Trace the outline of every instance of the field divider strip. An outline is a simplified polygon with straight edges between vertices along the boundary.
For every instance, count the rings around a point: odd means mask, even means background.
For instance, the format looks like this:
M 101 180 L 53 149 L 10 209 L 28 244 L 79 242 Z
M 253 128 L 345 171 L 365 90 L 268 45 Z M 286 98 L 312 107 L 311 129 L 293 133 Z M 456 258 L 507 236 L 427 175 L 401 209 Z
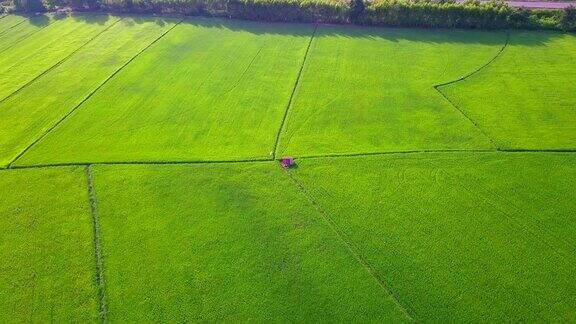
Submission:
M 0 103 L 2 103 L 15 95 L 33 83 L 40 78 L 59 66 L 95 39 L 107 31 L 119 22 L 125 18 L 120 18 L 115 21 L 107 27 L 102 30 L 88 40 L 66 56 L 44 71 L 11 93 L 7 96 L 0 100 Z
M 300 82 L 301 77 L 306 63 L 311 45 L 316 34 L 318 28 L 318 24 L 315 24 L 314 29 L 311 36 L 306 48 L 304 57 L 303 59 L 298 73 L 287 105 L 282 119 L 281 124 L 276 136 L 272 158 L 273 160 L 277 158 L 279 144 L 281 136 L 285 129 L 285 125 L 291 108 L 293 103 L 293 99 Z
M 447 101 L 463 116 L 473 124 L 491 143 L 495 148 L 499 148 L 495 140 L 488 135 L 484 130 L 442 91 L 441 92 L 441 88 L 456 83 L 461 82 L 475 75 L 485 69 L 501 56 L 508 46 L 510 42 L 510 33 L 511 32 L 507 31 L 505 41 L 503 45 L 499 50 L 494 57 L 493 57 L 487 62 L 473 71 L 463 76 L 458 79 L 434 85 L 433 88 Z
M 49 128 L 40 136 L 30 144 L 22 151 L 8 164 L 8 168 L 12 168 L 12 164 L 22 157 L 29 149 L 39 142 L 62 123 L 85 103 L 89 99 L 108 82 L 139 56 L 143 53 L 154 44 L 162 38 L 182 22 L 182 20 L 180 20 L 164 32 L 152 42 L 146 46 L 135 55 L 126 62 L 113 73 L 109 76 L 73 108 L 52 126 Z
M 89 197 L 90 208 L 91 212 L 93 225 L 94 245 L 95 256 L 96 278 L 98 288 L 99 318 L 104 323 L 108 322 L 107 314 L 108 310 L 107 310 L 105 282 L 104 275 L 102 250 L 101 241 L 100 225 L 97 207 L 97 199 L 94 187 L 93 175 L 92 170 L 92 165 L 87 165 L 85 169 L 87 180 L 87 186 Z
M 8 167 L 0 167 L 0 171 L 5 170 L 29 169 L 63 167 L 68 167 L 94 165 L 176 165 L 180 164 L 184 165 L 205 164 L 227 164 L 250 163 L 265 163 L 275 161 L 269 158 L 255 158 L 251 159 L 223 160 L 202 160 L 172 161 L 117 161 L 85 162 L 55 163 L 28 165 L 15 165 Z M 322 155 L 295 157 L 296 160 L 344 158 L 371 156 L 392 155 L 440 153 L 508 153 L 512 154 L 517 153 L 576 153 L 576 149 L 554 149 L 546 150 L 502 149 L 480 150 L 442 150 L 408 151 L 375 152 L 369 153 L 347 153 L 328 155 Z
M 410 321 L 415 321 L 414 311 L 412 311 L 401 303 L 397 295 L 390 290 L 389 286 L 372 265 L 364 258 L 355 245 L 348 237 L 338 226 L 335 222 L 325 211 L 304 186 L 289 170 L 282 170 L 296 187 L 299 192 L 305 196 L 308 201 L 309 201 L 340 240 L 346 247 L 350 253 L 356 260 L 376 281 L 382 290 L 392 299 L 395 304 Z

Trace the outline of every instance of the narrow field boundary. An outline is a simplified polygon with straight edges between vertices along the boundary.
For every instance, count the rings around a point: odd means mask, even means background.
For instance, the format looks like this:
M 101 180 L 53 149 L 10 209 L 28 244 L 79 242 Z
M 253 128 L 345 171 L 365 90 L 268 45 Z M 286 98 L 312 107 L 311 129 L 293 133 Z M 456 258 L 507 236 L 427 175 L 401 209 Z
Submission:
M 386 155 L 411 154 L 428 153 L 475 153 L 496 152 L 500 151 L 496 149 L 439 149 L 437 150 L 415 150 L 393 151 L 369 152 L 362 152 L 340 153 L 331 153 L 315 155 L 310 155 L 296 156 L 295 159 L 317 159 L 328 158 L 351 157 L 373 156 Z
M 0 170 L 19 169 L 51 168 L 54 167 L 67 167 L 95 165 L 157 165 L 200 164 L 228 164 L 273 162 L 273 159 L 269 158 L 255 158 L 253 159 L 221 160 L 199 160 L 177 161 L 117 161 L 103 162 L 63 163 L 44 164 L 32 165 L 18 165 L 3 169 Z
M 323 219 L 349 251 L 356 260 L 365 270 L 369 272 L 371 276 L 375 279 L 381 288 L 385 291 L 387 295 L 391 297 L 395 304 L 410 321 L 414 321 L 414 312 L 401 304 L 398 297 L 391 291 L 386 282 L 379 274 L 358 251 L 358 249 L 338 226 L 300 182 L 287 170 L 280 170 L 284 172 L 291 181 L 296 187 L 299 192 L 304 195 L 307 199 L 319 213 Z
M 15 95 L 40 78 L 59 66 L 91 42 L 99 36 L 108 30 L 122 20 L 124 18 L 120 18 L 114 22 L 109 26 L 105 28 L 92 37 L 86 42 L 74 50 L 69 54 L 47 69 L 14 91 L 4 98 L 0 100 L 0 103 L 2 103 L 8 99 Z
M 461 77 L 458 79 L 435 85 L 433 87 L 436 91 L 458 111 L 463 116 L 468 120 L 488 139 L 495 148 L 499 148 L 495 140 L 490 137 L 475 121 L 471 118 L 457 105 L 445 94 L 441 90 L 441 88 L 449 85 L 463 81 L 475 75 L 486 68 L 491 64 L 498 58 L 499 58 L 508 46 L 510 42 L 510 33 L 511 32 L 507 31 L 505 41 L 503 45 L 494 57 L 493 57 L 487 62 L 473 71 L 466 75 Z
M 100 226 L 97 207 L 97 199 L 94 187 L 92 169 L 92 165 L 88 165 L 85 169 L 87 180 L 87 186 L 89 197 L 89 201 L 93 224 L 94 246 L 95 256 L 96 278 L 98 289 L 99 319 L 104 323 L 108 323 L 107 314 L 107 308 L 105 290 L 105 286 L 102 251 L 101 242 Z
M 115 76 L 134 60 L 143 53 L 154 44 L 162 38 L 171 31 L 183 21 L 180 20 L 164 32 L 152 42 L 146 46 L 108 77 L 73 108 L 65 115 L 52 126 L 49 128 L 40 136 L 29 145 L 22 151 L 8 164 L 8 168 L 12 168 L 12 164 L 16 162 L 20 158 L 32 147 L 39 142 L 52 131 L 56 128 L 62 123 L 78 109 L 100 89 Z
M 114 166 L 129 165 L 176 165 L 213 164 L 230 164 L 253 163 L 267 163 L 277 161 L 272 158 L 253 158 L 251 159 L 213 160 L 158 161 L 124 161 L 82 162 L 60 163 L 52 163 L 32 165 L 14 165 L 4 168 L 0 168 L 1 171 L 24 169 L 52 168 L 61 167 L 76 167 L 81 166 L 85 167 L 89 165 L 110 165 Z M 556 149 L 546 150 L 525 150 L 521 149 L 513 150 L 499 149 L 485 150 L 480 149 L 476 150 L 425 150 L 403 151 L 376 152 L 366 153 L 346 153 L 295 157 L 296 160 L 319 159 L 329 159 L 393 155 L 406 155 L 427 154 L 442 153 L 446 154 L 471 153 L 547 153 L 570 154 L 576 153 L 576 149 L 572 149 L 560 150 Z
M 318 24 L 315 24 L 313 31 L 306 49 L 305 54 L 295 81 L 286 109 L 285 109 L 282 121 L 280 127 L 276 136 L 273 153 L 273 159 L 277 158 L 279 144 L 281 136 L 285 129 L 286 125 L 286 121 L 290 110 L 292 106 L 294 96 L 299 84 L 303 70 L 307 60 L 309 51 L 314 38 L 316 34 L 318 28 Z

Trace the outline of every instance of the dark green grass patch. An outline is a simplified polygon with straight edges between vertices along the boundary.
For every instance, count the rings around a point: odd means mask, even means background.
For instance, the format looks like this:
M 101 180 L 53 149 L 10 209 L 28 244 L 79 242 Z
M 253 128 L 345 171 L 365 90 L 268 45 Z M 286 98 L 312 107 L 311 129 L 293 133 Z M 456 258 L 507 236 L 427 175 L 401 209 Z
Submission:
M 95 322 L 98 317 L 98 306 L 94 272 L 94 259 L 92 223 L 88 202 L 86 183 L 82 168 L 20 170 L 0 171 L 0 247 L 0 322 L 5 323 L 32 322 L 36 323 Z
M 542 32 L 514 32 L 511 36 L 510 44 L 499 58 L 479 73 L 464 81 L 440 88 L 445 93 L 491 137 L 495 140 L 499 147 L 507 149 L 576 149 L 576 36 L 571 34 L 546 33 Z
M 476 322 L 569 321 L 576 318 L 576 259 L 572 237 L 576 236 L 576 201 L 576 158 L 573 154 L 494 153 L 458 154 L 454 153 L 436 154 L 431 153 L 355 158 L 301 160 L 294 174 L 340 228 L 360 250 L 362 254 L 388 282 L 391 291 L 398 296 L 400 303 L 413 312 L 416 319 L 428 322 Z
M 65 18 L 53 23 L 0 54 L 0 101 L 5 98 L 64 59 L 119 19 L 104 15 L 87 15 Z
M 495 56 L 505 42 L 506 35 L 502 33 L 439 30 L 358 28 L 352 27 L 321 27 L 312 44 L 307 62 L 288 117 L 286 129 L 280 140 L 281 152 L 298 156 L 330 154 L 415 150 L 491 148 L 491 142 L 434 89 L 434 85 L 453 80 L 473 71 Z
M 39 15 L 28 18 L 16 16 L 16 17 L 20 18 L 13 26 L 2 32 L 2 22 L 4 19 L 0 20 L 0 55 L 9 48 L 22 41 L 27 37 L 39 31 L 50 23 L 53 19 L 47 15 Z
M 154 41 L 170 28 L 174 26 L 174 21 L 158 19 L 124 18 L 123 19 L 89 43 L 60 65 L 0 104 L 0 165 L 6 165 L 84 100 L 113 74 L 126 64 L 131 59 Z M 67 144 L 71 140 L 67 140 L 63 145 Z
M 315 322 L 320 321 L 367 321 L 400 322 L 408 319 L 388 293 L 367 270 L 349 252 L 346 247 L 313 207 L 274 162 L 250 164 L 104 166 L 95 166 L 94 178 L 101 228 L 109 319 L 116 322 L 259 321 Z
M 24 161 L 32 163 L 42 162 L 59 163 L 84 161 L 91 162 L 105 161 L 222 160 L 269 158 L 274 149 L 275 139 L 313 28 L 309 25 L 292 25 L 268 24 L 212 19 L 191 19 L 180 24 L 129 65 L 92 97 L 64 123 L 32 149 Z

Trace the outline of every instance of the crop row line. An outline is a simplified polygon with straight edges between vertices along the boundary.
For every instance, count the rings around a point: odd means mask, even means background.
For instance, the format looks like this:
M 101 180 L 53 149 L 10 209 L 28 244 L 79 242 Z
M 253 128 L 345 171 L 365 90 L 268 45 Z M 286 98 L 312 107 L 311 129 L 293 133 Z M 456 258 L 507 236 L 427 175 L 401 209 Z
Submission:
M 74 50 L 66 56 L 54 64 L 44 71 L 27 82 L 11 93 L 7 96 L 1 99 L 0 104 L 18 93 L 30 85 L 43 76 L 62 64 L 63 63 L 99 36 L 108 30 L 124 18 L 122 18 L 115 21 L 92 37 L 87 41 Z
M 302 183 L 293 176 L 289 170 L 284 170 L 287 176 L 296 187 L 299 192 L 309 201 L 322 217 L 326 223 L 336 235 L 341 242 L 345 245 L 349 252 L 356 260 L 376 281 L 382 290 L 393 300 L 395 304 L 410 321 L 414 321 L 413 311 L 409 311 L 400 301 L 398 297 L 390 289 L 387 283 L 368 261 L 364 258 L 355 245 L 339 227 L 335 222 L 325 211 L 322 207 L 307 190 Z
M 107 305 L 106 301 L 104 272 L 102 251 L 99 219 L 97 207 L 97 199 L 95 191 L 92 170 L 92 165 L 87 165 L 85 169 L 87 180 L 87 187 L 88 191 L 90 208 L 92 217 L 94 241 L 96 275 L 96 280 L 98 289 L 99 315 L 101 322 L 106 323 L 108 322 L 107 315 Z
M 278 159 L 270 158 L 249 158 L 247 159 L 217 160 L 191 160 L 171 161 L 167 160 L 151 161 L 116 161 L 84 162 L 56 163 L 29 165 L 12 165 L 6 168 L 0 168 L 0 170 L 34 169 L 39 168 L 68 167 L 76 167 L 81 166 L 85 167 L 91 165 L 151 165 L 206 164 L 227 164 L 250 163 L 263 163 L 276 161 Z M 389 155 L 420 154 L 447 153 L 498 153 L 576 153 L 576 149 L 476 149 L 455 149 L 453 150 L 422 150 L 400 151 L 377 152 L 359 153 L 348 153 L 304 156 L 296 157 L 297 160 L 316 159 L 348 158 L 355 157 Z
M 455 103 L 444 93 L 442 92 L 440 88 L 463 81 L 469 78 L 483 70 L 491 64 L 498 58 L 500 57 L 508 46 L 510 41 L 510 33 L 508 30 L 506 33 L 506 39 L 503 45 L 494 57 L 493 57 L 487 62 L 473 71 L 464 76 L 463 76 L 458 79 L 435 85 L 433 87 L 436 91 L 458 111 L 478 129 L 490 142 L 495 148 L 498 148 L 498 145 L 495 140 L 491 137 L 470 117 Z
M 312 42 L 316 34 L 318 28 L 318 24 L 315 24 L 314 29 L 309 41 L 305 52 L 304 57 L 302 62 L 293 87 L 288 103 L 284 112 L 283 118 L 280 127 L 276 136 L 273 153 L 273 159 L 277 158 L 279 144 L 281 136 L 285 129 L 286 120 L 287 120 L 290 110 L 292 106 L 294 96 L 298 87 L 308 55 Z
M 139 56 L 154 44 L 162 38 L 182 22 L 182 20 L 180 20 L 171 27 L 169 28 L 153 41 L 142 49 L 135 55 L 126 62 L 119 68 L 113 73 L 109 76 L 98 86 L 92 91 L 77 105 L 73 108 L 65 115 L 53 125 L 49 128 L 40 136 L 29 145 L 22 151 L 8 164 L 8 168 L 12 168 L 12 164 L 16 162 L 20 158 L 31 148 L 45 137 L 62 123 L 77 110 L 99 90 L 108 82 L 128 65 Z M 121 19 L 114 23 L 114 24 L 121 20 Z

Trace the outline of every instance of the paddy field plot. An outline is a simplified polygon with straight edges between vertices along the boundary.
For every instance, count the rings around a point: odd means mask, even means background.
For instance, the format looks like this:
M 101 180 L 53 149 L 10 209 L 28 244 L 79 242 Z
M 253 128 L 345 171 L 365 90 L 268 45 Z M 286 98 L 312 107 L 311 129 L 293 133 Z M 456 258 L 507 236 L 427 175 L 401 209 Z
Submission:
M 98 317 L 98 306 L 94 267 L 93 231 L 83 166 L 70 168 L 8 171 L 0 171 L 0 260 L 0 322 L 95 322 Z
M 483 149 L 492 147 L 491 142 L 434 89 L 434 85 L 457 79 L 479 67 L 496 55 L 505 43 L 506 33 L 471 32 L 467 31 L 431 31 L 400 29 L 322 27 L 318 31 L 310 49 L 309 55 L 287 119 L 286 128 L 281 138 L 279 151 L 284 154 L 303 156 L 348 153 L 443 149 Z
M 85 100 L 88 96 L 118 71 L 134 57 L 174 26 L 177 21 L 147 18 L 141 18 L 137 19 L 126 17 L 98 36 L 68 59 L 20 91 L 0 103 L 0 165 L 6 165 L 15 159 L 27 148 Z
M 393 298 L 354 257 L 344 244 L 274 162 L 248 164 L 179 166 L 154 165 L 140 166 L 98 166 L 94 168 L 95 190 L 98 196 L 110 320 L 120 322 L 177 321 L 309 321 L 330 319 L 336 321 L 382 321 L 407 322 L 408 318 Z
M 17 44 L 17 46 L 11 47 L 0 54 L 0 100 L 4 100 L 9 96 L 60 62 L 118 21 L 118 19 L 107 15 L 89 15 L 83 16 L 79 15 L 62 19 L 49 25 Z
M 285 25 L 202 19 L 192 19 L 181 23 L 134 61 L 101 89 L 64 123 L 31 149 L 18 163 L 25 164 L 116 161 L 159 161 L 266 159 L 272 158 L 276 137 L 313 29 L 311 25 L 291 25 L 288 29 Z
M 513 32 L 510 38 L 510 43 L 500 57 L 484 69 L 466 80 L 440 88 L 451 100 L 471 118 L 503 149 L 576 149 L 576 35 L 555 33 Z
M 576 270 L 575 244 L 571 239 L 575 234 L 576 159 L 573 155 L 502 153 L 457 154 L 453 153 L 424 153 L 361 158 L 313 159 L 300 161 L 298 169 L 291 172 L 348 238 L 385 279 L 391 290 L 416 319 L 426 322 L 435 321 L 473 322 L 478 321 L 569 321 L 576 316 L 576 283 L 573 276 Z
M 32 34 L 39 31 L 46 26 L 54 19 L 49 15 L 39 15 L 27 18 L 28 17 L 16 16 L 11 15 L 3 19 L 0 19 L 0 54 Z

